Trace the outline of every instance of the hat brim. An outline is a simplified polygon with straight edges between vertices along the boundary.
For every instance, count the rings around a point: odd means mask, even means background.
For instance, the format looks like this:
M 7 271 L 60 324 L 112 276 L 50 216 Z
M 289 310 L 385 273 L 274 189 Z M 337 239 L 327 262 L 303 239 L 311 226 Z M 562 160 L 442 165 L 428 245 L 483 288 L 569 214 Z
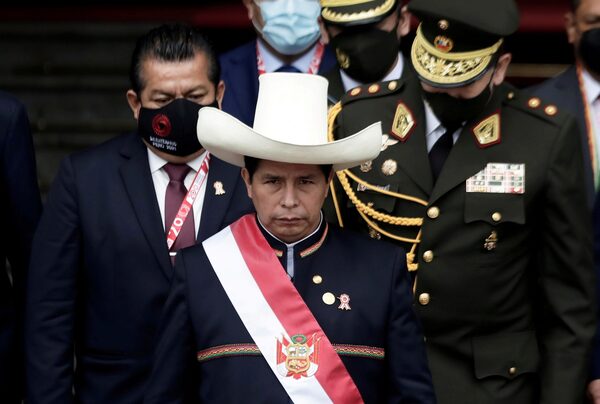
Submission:
M 198 139 L 206 150 L 220 159 L 237 166 L 244 167 L 244 156 L 280 162 L 303 164 L 333 165 L 333 169 L 337 171 L 359 165 L 364 162 L 375 158 L 379 154 L 381 146 L 382 131 L 380 122 L 375 123 L 353 135 L 333 142 L 315 145 L 301 145 L 282 142 L 263 136 L 234 117 L 218 109 L 210 107 L 200 109 L 197 127 Z
M 411 50 L 411 60 L 414 68 L 420 79 L 424 82 L 433 86 L 441 88 L 452 88 L 461 87 L 470 84 L 483 76 L 493 64 L 495 60 L 495 56 L 503 41 L 502 38 L 492 46 L 487 48 L 468 52 L 443 52 L 435 48 L 424 36 L 419 25 Z

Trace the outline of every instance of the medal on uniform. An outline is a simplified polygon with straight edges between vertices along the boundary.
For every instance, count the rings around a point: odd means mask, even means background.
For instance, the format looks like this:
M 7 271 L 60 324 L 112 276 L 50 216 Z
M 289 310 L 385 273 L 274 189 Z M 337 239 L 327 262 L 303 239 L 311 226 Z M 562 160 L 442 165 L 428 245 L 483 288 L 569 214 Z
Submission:
M 489 236 L 485 239 L 484 247 L 487 251 L 491 251 L 495 249 L 498 241 L 497 235 L 497 231 L 492 231 Z
M 372 160 L 371 160 L 361 163 L 360 167 L 360 171 L 364 173 L 371 171 L 372 167 Z
M 348 294 L 341 294 L 338 299 L 340 300 L 340 304 L 338 307 L 338 309 L 343 310 L 351 310 L 351 308 L 349 304 L 350 300 L 350 298 Z
M 385 151 L 389 146 L 392 146 L 398 143 L 399 141 L 393 138 L 386 134 L 383 134 L 382 137 L 382 142 L 381 151 Z
M 384 161 L 381 167 L 381 170 L 384 175 L 389 176 L 390 176 L 396 173 L 397 169 L 397 163 L 394 159 L 389 159 Z

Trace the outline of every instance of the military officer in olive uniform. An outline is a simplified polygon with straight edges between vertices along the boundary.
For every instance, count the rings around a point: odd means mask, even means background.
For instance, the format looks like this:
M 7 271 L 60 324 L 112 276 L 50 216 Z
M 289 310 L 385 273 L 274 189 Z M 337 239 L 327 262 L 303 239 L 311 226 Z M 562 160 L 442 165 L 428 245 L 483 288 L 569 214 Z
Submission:
M 394 80 L 408 74 L 415 75 L 404 65 L 409 65 L 400 51 L 401 38 L 410 32 L 410 14 L 400 0 L 371 0 L 358 2 L 354 0 L 321 0 L 321 16 L 319 20 L 322 40 L 334 50 L 338 64 L 323 75 L 329 80 L 328 96 L 332 103 L 337 102 L 346 91 L 366 83 Z
M 415 288 L 415 305 L 424 327 L 430 365 L 439 404 L 553 403 L 558 404 L 582 403 L 591 342 L 595 329 L 595 300 L 589 217 L 586 212 L 581 148 L 574 119 L 541 99 L 525 96 L 502 82 L 512 55 L 503 52 L 503 38 L 517 30 L 519 13 L 513 0 L 412 0 L 408 9 L 421 20 L 411 51 L 411 60 L 422 84 L 424 102 L 414 96 L 419 90 L 414 84 L 393 81 L 361 87 L 347 94 L 330 112 L 331 136 L 343 138 L 375 121 L 383 121 L 384 137 L 380 156 L 356 169 L 339 172 L 336 193 L 337 218 L 347 227 L 369 229 L 374 237 L 399 238 L 412 230 L 418 242 L 413 264 L 418 267 Z M 405 226 L 416 218 L 423 218 L 420 226 Z

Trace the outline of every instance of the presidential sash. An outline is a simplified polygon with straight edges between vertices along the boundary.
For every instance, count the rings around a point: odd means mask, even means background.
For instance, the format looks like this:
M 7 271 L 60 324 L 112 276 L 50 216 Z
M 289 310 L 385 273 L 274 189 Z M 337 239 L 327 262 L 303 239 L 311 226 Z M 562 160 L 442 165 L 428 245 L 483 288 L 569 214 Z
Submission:
M 204 242 L 203 247 L 219 280 L 247 330 L 274 374 L 294 403 L 339 403 L 348 404 L 363 403 L 361 395 L 337 353 L 305 303 L 287 276 L 285 271 L 257 225 L 253 213 L 245 216 Z

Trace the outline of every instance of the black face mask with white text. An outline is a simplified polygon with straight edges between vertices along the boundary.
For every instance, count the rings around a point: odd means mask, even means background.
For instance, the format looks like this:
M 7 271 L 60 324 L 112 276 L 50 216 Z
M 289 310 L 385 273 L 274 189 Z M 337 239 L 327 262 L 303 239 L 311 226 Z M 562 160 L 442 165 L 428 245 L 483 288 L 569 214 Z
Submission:
M 179 156 L 187 156 L 200 150 L 202 146 L 198 140 L 196 126 L 197 128 L 198 113 L 200 109 L 205 106 L 193 102 L 183 98 L 179 98 L 160 108 L 154 109 L 142 107 L 140 110 L 138 120 L 138 134 L 151 145 L 157 149 L 168 154 Z M 217 100 L 207 106 L 218 108 Z

